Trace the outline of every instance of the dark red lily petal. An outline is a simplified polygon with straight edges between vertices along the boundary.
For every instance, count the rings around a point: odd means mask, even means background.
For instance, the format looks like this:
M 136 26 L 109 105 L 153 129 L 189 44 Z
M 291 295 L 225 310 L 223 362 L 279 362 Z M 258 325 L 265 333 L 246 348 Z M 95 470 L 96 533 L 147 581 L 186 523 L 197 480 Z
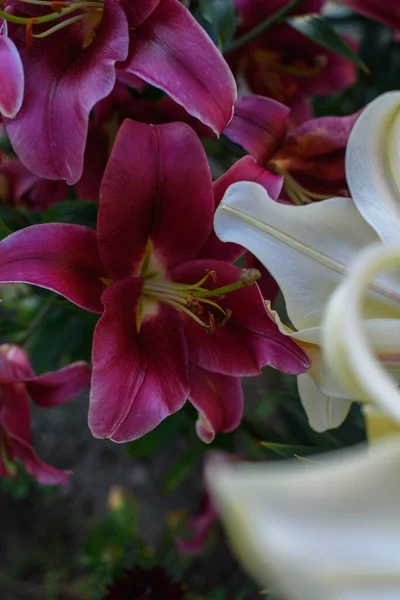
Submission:
M 195 257 L 211 231 L 213 214 L 213 196 L 210 170 L 202 145 L 190 127 L 182 123 L 174 123 L 156 126 L 125 120 L 119 131 L 101 184 L 98 223 L 98 242 L 100 256 L 110 276 L 118 279 L 139 273 L 147 245 L 150 238 L 161 267 L 168 268 Z
M 102 178 L 106 167 L 109 151 L 110 140 L 109 135 L 100 125 L 89 125 L 89 128 L 84 158 L 84 165 L 82 175 L 76 186 L 77 195 L 81 199 L 99 202 L 99 192 Z
M 360 13 L 371 19 L 382 22 L 390 27 L 395 28 L 400 30 L 400 13 L 398 0 L 385 0 L 385 3 L 380 0 L 339 0 L 340 3 L 355 11 Z
M 67 483 L 70 473 L 66 471 L 56 469 L 45 463 L 39 459 L 32 446 L 29 401 L 27 390 L 23 383 L 9 383 L 1 385 L 2 398 L 0 409 L 0 427 L 6 434 L 6 439 L 5 451 L 8 459 L 11 461 L 18 459 L 24 464 L 26 471 L 34 476 L 39 483 L 46 484 L 63 484 Z
M 79 306 L 91 312 L 102 312 L 102 304 L 100 298 L 106 285 L 100 280 L 106 276 L 98 255 L 95 231 L 89 228 L 72 224 L 55 223 L 31 226 L 16 232 L 0 242 L 0 282 L 5 283 L 22 282 L 31 284 L 48 289 L 58 293 Z
M 196 430 L 199 437 L 206 443 L 211 443 L 217 433 L 233 431 L 239 426 L 243 413 L 244 400 L 240 378 L 232 377 L 206 371 L 191 364 L 189 372 L 191 389 L 189 399 L 199 413 L 199 418 L 196 424 Z
M 46 408 L 62 404 L 72 399 L 84 390 L 90 383 L 91 372 L 89 366 L 84 362 L 76 362 L 65 367 L 57 371 L 49 372 L 42 375 L 29 378 L 25 380 L 27 390 L 35 403 L 42 408 Z
M 254 285 L 226 294 L 224 299 L 212 298 L 223 308 L 232 311 L 231 317 L 224 326 L 220 326 L 223 316 L 217 310 L 213 310 L 215 322 L 215 334 L 209 334 L 190 317 L 183 315 L 186 333 L 189 345 L 189 356 L 192 363 L 206 370 L 236 377 L 257 375 L 263 366 L 272 366 L 283 372 L 296 374 L 308 371 L 310 364 L 308 357 L 292 339 L 281 333 L 267 310 L 258 286 Z M 240 279 L 241 269 L 223 262 L 203 259 L 186 263 L 174 270 L 171 274 L 174 281 L 193 284 L 199 281 L 207 269 L 215 271 L 217 276 L 216 284 L 211 281 L 207 287 L 216 289 L 234 283 Z M 204 319 L 206 322 L 208 305 L 204 305 L 205 313 Z
M 277 199 L 282 189 L 283 177 L 275 174 L 265 169 L 261 166 L 250 156 L 246 156 L 238 161 L 223 175 L 213 183 L 215 208 L 217 208 L 228 187 L 232 184 L 239 181 L 252 181 L 260 184 L 267 190 L 271 198 Z M 228 262 L 234 262 L 247 251 L 237 244 L 220 242 L 213 230 L 209 237 L 198 254 L 197 258 L 212 258 Z
M 34 39 L 32 50 L 27 49 L 24 37 L 18 42 L 25 73 L 25 92 L 22 108 L 14 120 L 4 119 L 8 135 L 16 153 L 28 169 L 43 177 L 51 179 L 64 179 L 70 184 L 76 183 L 81 177 L 89 114 L 95 103 L 112 91 L 115 81 L 115 62 L 125 60 L 128 50 L 128 26 L 124 12 L 117 0 L 105 0 L 103 16 L 93 41 L 84 49 L 87 33 L 84 20 L 73 24 L 44 39 Z
M 158 5 L 161 0 L 120 0 L 120 3 L 125 12 L 128 22 L 130 28 L 136 28 L 144 22 L 150 15 Z
M 233 120 L 228 124 L 223 133 L 230 139 L 244 148 L 260 163 L 265 163 L 270 159 L 279 145 L 284 139 L 288 130 L 288 120 L 290 109 L 283 104 L 273 99 L 257 95 L 250 95 L 239 98 L 235 104 Z
M 28 394 L 24 383 L 20 382 L 2 383 L 1 387 L 2 399 L 0 407 L 0 429 L 4 430 L 8 436 L 22 441 L 29 445 L 32 443 L 31 434 L 31 426 L 29 402 Z
M 24 73 L 21 59 L 13 41 L 5 35 L 0 35 L 0 62 L 1 66 L 0 73 L 0 112 L 6 118 L 13 119 L 21 108 L 24 92 Z
M 0 163 L 0 196 L 5 202 L 14 206 L 19 205 L 21 199 L 35 184 L 40 179 L 35 175 L 27 170 L 20 160 L 16 158 L 7 157 L 5 161 Z
M 13 460 L 18 459 L 24 464 L 26 471 L 34 477 L 40 484 L 47 485 L 65 485 L 68 483 L 71 473 L 70 471 L 57 469 L 46 463 L 39 458 L 32 446 L 19 439 L 11 438 L 9 445 L 9 458 Z
M 233 105 L 236 99 L 236 87 L 234 79 L 223 57 L 208 36 L 184 6 L 177 0 L 162 0 L 151 15 L 131 36 L 129 56 L 123 68 L 163 90 L 190 113 L 219 134 L 231 119 L 233 112 Z
M 272 303 L 274 302 L 279 291 L 279 287 L 276 281 L 264 266 L 253 254 L 247 253 L 246 256 L 246 268 L 254 268 L 259 270 L 261 274 L 261 279 L 256 282 L 264 299 L 268 300 Z
M 93 371 L 89 415 L 89 425 L 94 437 L 108 437 L 117 442 L 125 442 L 136 439 L 153 429 L 164 419 L 181 408 L 189 395 L 188 366 L 187 348 L 182 325 L 175 310 L 163 304 L 153 305 L 142 321 L 139 334 L 137 330 L 137 308 L 142 289 L 143 280 L 131 278 L 113 283 L 103 294 L 104 313 L 96 327 L 93 343 Z

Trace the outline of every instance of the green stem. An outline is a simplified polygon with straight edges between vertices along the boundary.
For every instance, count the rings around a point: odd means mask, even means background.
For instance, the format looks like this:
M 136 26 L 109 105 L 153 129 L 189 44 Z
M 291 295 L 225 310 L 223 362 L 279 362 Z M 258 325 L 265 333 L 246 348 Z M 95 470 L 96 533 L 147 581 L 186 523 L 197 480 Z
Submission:
M 253 29 L 239 38 L 227 44 L 224 49 L 223 54 L 227 54 L 235 50 L 236 50 L 257 37 L 262 33 L 288 15 L 303 0 L 292 0 L 290 2 L 264 21 L 258 25 Z

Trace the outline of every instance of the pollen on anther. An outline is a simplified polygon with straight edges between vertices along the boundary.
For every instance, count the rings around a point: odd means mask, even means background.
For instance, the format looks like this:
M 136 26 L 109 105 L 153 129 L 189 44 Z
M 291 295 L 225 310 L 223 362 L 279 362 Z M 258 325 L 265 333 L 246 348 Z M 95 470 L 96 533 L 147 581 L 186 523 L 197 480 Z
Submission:
M 206 330 L 211 335 L 215 333 L 215 319 L 214 315 L 210 312 L 209 313 L 209 324 Z
M 215 270 L 213 270 L 205 269 L 206 273 L 212 278 L 214 284 L 215 283 L 217 282 L 217 274 Z

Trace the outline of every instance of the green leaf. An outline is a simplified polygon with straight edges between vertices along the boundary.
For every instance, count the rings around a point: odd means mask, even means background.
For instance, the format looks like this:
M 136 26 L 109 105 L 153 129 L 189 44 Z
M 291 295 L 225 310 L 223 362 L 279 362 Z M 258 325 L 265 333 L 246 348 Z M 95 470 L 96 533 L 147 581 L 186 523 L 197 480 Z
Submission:
M 43 215 L 43 221 L 47 223 L 52 222 L 72 223 L 87 226 L 95 229 L 96 227 L 98 206 L 95 202 L 82 200 L 68 200 L 56 204 L 50 207 Z
M 296 455 L 300 455 L 300 456 L 314 453 L 318 450 L 310 446 L 296 445 L 288 445 L 279 443 L 265 442 L 261 442 L 262 446 L 283 457 L 288 458 L 292 458 Z
M 235 8 L 233 0 L 199 0 L 199 10 L 202 17 L 214 26 L 217 32 L 219 41 L 222 45 L 226 44 L 234 36 L 236 29 L 236 19 Z
M 365 71 L 369 72 L 366 66 L 359 57 L 329 24 L 329 23 L 318 14 L 310 13 L 312 14 L 301 15 L 287 18 L 286 22 L 292 26 L 296 30 L 314 42 L 328 49 L 333 51 L 349 60 Z
M 154 455 L 168 445 L 171 441 L 177 437 L 183 426 L 184 418 L 182 413 L 178 412 L 164 420 L 158 427 L 141 438 L 128 444 L 127 451 L 130 456 L 137 458 L 147 458 Z
M 11 230 L 4 222 L 3 219 L 0 218 L 0 240 L 2 240 L 13 232 Z

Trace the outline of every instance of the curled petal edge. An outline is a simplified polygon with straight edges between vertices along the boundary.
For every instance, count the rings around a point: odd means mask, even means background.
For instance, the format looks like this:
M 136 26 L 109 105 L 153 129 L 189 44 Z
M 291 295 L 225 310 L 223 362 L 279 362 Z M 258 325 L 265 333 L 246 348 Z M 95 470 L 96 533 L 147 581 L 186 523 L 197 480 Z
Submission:
M 380 244 L 373 244 L 360 253 L 342 284 L 335 290 L 330 299 L 324 317 L 322 329 L 322 347 L 326 364 L 340 383 L 353 397 L 378 407 L 395 421 L 400 423 L 400 394 L 397 390 L 397 381 L 384 369 L 369 343 L 362 313 L 364 296 L 371 281 L 375 276 L 383 271 L 400 267 L 400 245 L 384 246 Z

